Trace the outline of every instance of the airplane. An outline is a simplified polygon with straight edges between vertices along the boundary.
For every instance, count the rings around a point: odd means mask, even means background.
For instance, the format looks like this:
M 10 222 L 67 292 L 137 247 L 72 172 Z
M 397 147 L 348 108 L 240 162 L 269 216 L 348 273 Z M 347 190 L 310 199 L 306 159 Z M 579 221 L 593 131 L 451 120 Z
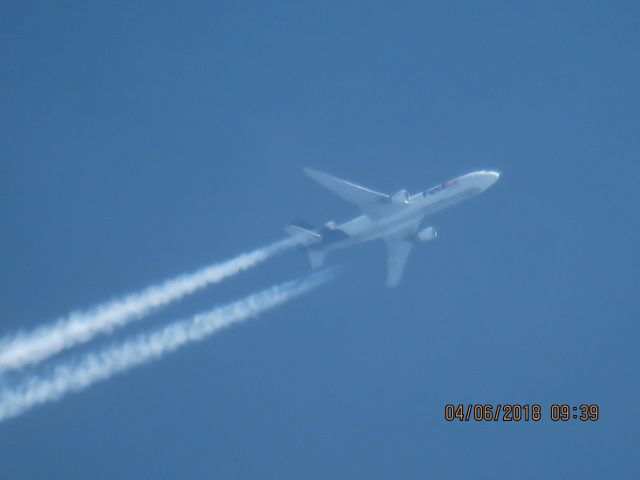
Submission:
M 345 200 L 352 203 L 362 211 L 362 215 L 340 225 L 331 220 L 318 228 L 301 223 L 293 223 L 285 229 L 298 245 L 306 248 L 312 269 L 320 268 L 329 252 L 349 247 L 372 240 L 381 239 L 386 242 L 388 249 L 388 259 L 387 286 L 392 289 L 398 285 L 411 249 L 415 243 L 431 241 L 437 237 L 437 232 L 434 227 L 430 226 L 418 231 L 422 220 L 427 216 L 481 193 L 493 185 L 500 177 L 500 172 L 483 170 L 472 172 L 444 182 L 411 196 L 403 189 L 390 196 L 309 168 L 304 168 L 305 173 L 317 183 Z

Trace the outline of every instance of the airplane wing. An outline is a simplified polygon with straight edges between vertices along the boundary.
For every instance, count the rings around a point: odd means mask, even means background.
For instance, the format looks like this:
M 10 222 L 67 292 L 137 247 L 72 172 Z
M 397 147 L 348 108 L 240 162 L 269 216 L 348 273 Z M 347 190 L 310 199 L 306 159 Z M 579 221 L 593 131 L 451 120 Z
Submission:
M 397 286 L 402 276 L 405 265 L 413 245 L 412 242 L 404 241 L 396 241 L 394 242 L 388 242 L 388 265 L 387 286 L 393 288 Z
M 397 286 L 401 278 L 408 258 L 414 243 L 411 239 L 415 234 L 420 224 L 421 218 L 417 221 L 412 223 L 388 236 L 385 236 L 384 239 L 387 244 L 388 250 L 388 265 L 387 286 L 393 288 Z
M 307 175 L 319 184 L 338 196 L 354 204 L 358 207 L 368 216 L 372 218 L 376 218 L 387 212 L 392 202 L 392 197 L 352 183 L 321 172 L 305 168 L 304 170 Z

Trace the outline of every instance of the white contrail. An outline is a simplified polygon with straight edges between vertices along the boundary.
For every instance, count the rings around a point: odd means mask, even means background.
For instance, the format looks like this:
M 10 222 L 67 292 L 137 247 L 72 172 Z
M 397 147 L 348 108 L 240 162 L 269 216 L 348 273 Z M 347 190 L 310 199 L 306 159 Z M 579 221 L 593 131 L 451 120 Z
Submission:
M 133 320 L 139 319 L 160 307 L 180 299 L 206 286 L 254 266 L 294 245 L 292 240 L 286 239 L 241 255 L 226 261 L 203 268 L 195 272 L 177 277 L 122 298 L 116 299 L 83 312 L 75 312 L 64 318 L 26 333 L 22 333 L 0 340 L 0 373 L 38 362 L 74 345 L 86 342 L 101 333 L 106 333 Z
M 105 349 L 97 353 L 89 353 L 78 361 L 60 365 L 54 369 L 50 375 L 32 377 L 17 387 L 0 394 L 0 421 L 16 416 L 38 405 L 59 399 L 69 393 L 80 391 L 100 381 L 138 365 L 157 359 L 189 343 L 201 340 L 223 328 L 247 319 L 286 302 L 293 298 L 321 285 L 331 277 L 330 272 L 324 271 L 301 279 L 284 283 L 251 295 L 235 302 L 195 316 L 191 319 L 177 322 L 154 332 L 139 335 L 130 340 Z

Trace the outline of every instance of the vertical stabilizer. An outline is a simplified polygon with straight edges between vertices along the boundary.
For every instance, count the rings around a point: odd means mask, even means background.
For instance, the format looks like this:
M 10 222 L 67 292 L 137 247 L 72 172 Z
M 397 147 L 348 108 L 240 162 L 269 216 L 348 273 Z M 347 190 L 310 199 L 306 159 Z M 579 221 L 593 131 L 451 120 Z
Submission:
M 326 257 L 326 253 L 324 250 L 316 249 L 311 249 L 310 247 L 307 251 L 311 266 L 313 270 L 320 268 L 323 264 Z

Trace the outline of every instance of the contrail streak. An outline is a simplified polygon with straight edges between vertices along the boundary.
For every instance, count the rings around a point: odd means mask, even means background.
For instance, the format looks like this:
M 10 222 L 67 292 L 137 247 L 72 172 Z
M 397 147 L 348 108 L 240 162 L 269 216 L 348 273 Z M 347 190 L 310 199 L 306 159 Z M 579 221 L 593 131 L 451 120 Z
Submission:
M 293 246 L 294 241 L 286 239 L 236 257 L 166 281 L 120 299 L 116 299 L 83 312 L 75 312 L 66 317 L 27 333 L 23 333 L 0 341 L 0 373 L 39 362 L 63 350 L 88 341 L 99 334 L 108 332 L 131 321 L 139 319 L 158 308 L 180 299 L 208 285 L 252 267 Z
M 31 377 L 16 388 L 0 394 L 0 421 L 19 415 L 38 405 L 59 399 L 71 392 L 78 392 L 100 381 L 138 365 L 157 359 L 190 343 L 202 340 L 223 328 L 242 321 L 282 304 L 319 286 L 331 278 L 330 272 L 323 271 L 301 279 L 284 283 L 251 295 L 235 302 L 195 316 L 191 319 L 177 322 L 154 332 L 139 335 L 130 340 L 105 349 L 100 352 L 88 354 L 75 363 L 62 364 L 54 369 L 50 375 Z

